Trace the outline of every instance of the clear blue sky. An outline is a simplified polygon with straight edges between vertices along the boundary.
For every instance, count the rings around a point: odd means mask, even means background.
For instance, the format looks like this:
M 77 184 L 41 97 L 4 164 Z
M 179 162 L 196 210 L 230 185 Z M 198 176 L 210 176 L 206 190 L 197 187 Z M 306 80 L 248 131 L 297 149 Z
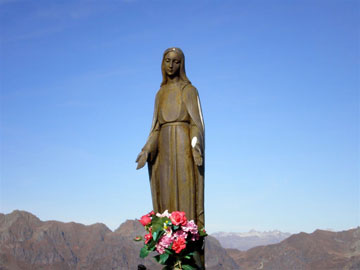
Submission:
M 16 209 L 32 212 L 43 220 L 75 221 L 86 224 L 101 222 L 114 229 L 127 219 L 134 219 L 151 210 L 151 198 L 147 170 L 136 171 L 135 158 L 146 140 L 150 128 L 155 95 L 161 81 L 160 63 L 163 51 L 172 45 L 182 48 L 185 53 L 187 76 L 199 90 L 206 126 L 206 224 L 208 231 L 281 230 L 291 232 L 311 232 L 316 229 L 345 230 L 359 225 L 359 31 L 359 1 L 176 1 L 32 1 L 0 0 L 1 134 L 1 167 L 0 212 L 8 213 Z

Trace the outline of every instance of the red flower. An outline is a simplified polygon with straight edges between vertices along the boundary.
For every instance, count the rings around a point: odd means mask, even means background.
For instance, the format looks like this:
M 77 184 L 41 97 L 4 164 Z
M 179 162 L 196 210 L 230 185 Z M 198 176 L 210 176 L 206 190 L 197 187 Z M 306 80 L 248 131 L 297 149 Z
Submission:
M 186 248 L 186 242 L 185 238 L 179 238 L 173 242 L 172 248 L 176 253 L 180 253 L 181 251 L 182 250 Z
M 148 213 L 147 216 L 151 217 L 152 216 L 156 214 L 154 213 L 156 212 L 152 211 Z
M 185 215 L 185 212 L 178 211 L 173 211 L 170 217 L 170 221 L 171 219 L 172 224 L 176 226 L 181 225 L 185 226 L 187 222 L 187 219 Z
M 151 221 L 151 219 L 148 215 L 144 215 L 144 217 L 143 215 L 139 221 L 143 226 L 144 226 L 148 225 Z
M 144 236 L 145 240 L 145 244 L 146 244 L 152 239 L 152 235 L 153 234 L 149 233 Z

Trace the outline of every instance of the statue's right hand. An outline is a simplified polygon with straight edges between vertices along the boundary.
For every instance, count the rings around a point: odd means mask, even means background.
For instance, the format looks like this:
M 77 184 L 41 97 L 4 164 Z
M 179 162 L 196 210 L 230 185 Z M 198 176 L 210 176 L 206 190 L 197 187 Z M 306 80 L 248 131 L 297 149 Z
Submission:
M 148 152 L 143 150 L 144 151 L 141 151 L 136 160 L 136 161 L 138 164 L 136 170 L 140 169 L 144 167 L 146 162 L 148 158 Z

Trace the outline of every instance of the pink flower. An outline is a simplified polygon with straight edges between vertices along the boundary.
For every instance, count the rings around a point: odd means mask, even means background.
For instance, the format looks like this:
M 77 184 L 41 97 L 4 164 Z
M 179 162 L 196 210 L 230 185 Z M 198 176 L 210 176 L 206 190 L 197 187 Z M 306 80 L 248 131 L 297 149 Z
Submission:
M 158 243 L 155 246 L 158 253 L 163 254 L 165 252 L 165 248 L 168 248 L 171 244 L 173 241 L 173 239 L 170 235 L 170 237 L 167 235 L 163 235 L 160 239 Z
M 181 251 L 182 250 L 186 248 L 186 240 L 183 238 L 177 238 L 179 239 L 175 240 L 172 246 L 172 248 L 175 252 L 176 253 L 180 253 Z
M 192 234 L 191 239 L 192 241 L 196 241 L 199 240 L 200 236 L 197 232 L 196 234 Z
M 170 219 L 173 225 L 177 226 L 180 225 L 185 225 L 187 223 L 187 219 L 185 213 L 186 212 L 177 211 L 173 211 L 170 217 Z
M 181 230 L 177 230 L 174 234 L 174 238 L 177 239 L 182 238 L 186 239 L 187 235 L 187 233 L 185 231 Z
M 166 235 L 162 236 L 159 242 L 162 245 L 166 248 L 168 248 L 171 244 L 173 241 L 173 239 L 170 235 L 170 237 Z
M 146 244 L 153 238 L 151 233 L 149 233 L 144 236 L 145 240 L 145 244 Z
M 160 254 L 164 254 L 165 252 L 165 247 L 158 244 L 156 244 L 155 247 L 156 247 L 156 251 Z
M 144 226 L 148 225 L 151 221 L 151 219 L 148 215 L 144 215 L 144 217 L 143 215 L 139 221 L 143 226 Z
M 190 232 L 192 234 L 197 234 L 198 232 L 198 228 L 194 221 L 192 220 L 190 221 L 188 221 L 185 226 L 182 226 L 182 230 L 184 230 L 186 232 Z

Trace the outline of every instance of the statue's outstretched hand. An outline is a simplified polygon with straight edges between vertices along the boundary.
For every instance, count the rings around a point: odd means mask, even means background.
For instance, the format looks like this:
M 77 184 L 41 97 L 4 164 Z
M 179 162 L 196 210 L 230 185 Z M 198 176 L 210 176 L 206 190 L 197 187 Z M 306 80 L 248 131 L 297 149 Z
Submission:
M 202 166 L 203 164 L 203 159 L 201 153 L 201 152 L 198 148 L 194 147 L 196 148 L 192 148 L 192 152 L 195 163 L 198 166 Z
M 136 161 L 138 164 L 137 163 L 137 168 L 136 168 L 137 170 L 140 169 L 144 167 L 146 162 L 148 158 L 148 152 L 143 150 L 144 151 L 141 151 L 139 155 L 137 157 Z

